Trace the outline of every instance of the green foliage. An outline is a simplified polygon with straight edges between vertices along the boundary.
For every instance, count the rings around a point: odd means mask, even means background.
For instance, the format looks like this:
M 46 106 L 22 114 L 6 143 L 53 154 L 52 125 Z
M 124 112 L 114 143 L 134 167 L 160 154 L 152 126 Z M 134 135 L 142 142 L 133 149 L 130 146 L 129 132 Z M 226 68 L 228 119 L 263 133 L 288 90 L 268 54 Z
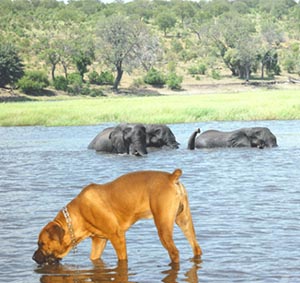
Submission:
M 166 78 L 165 77 L 162 73 L 157 70 L 153 68 L 151 68 L 147 73 L 144 78 L 144 82 L 147 84 L 159 86 L 163 86 L 166 82 Z
M 68 93 L 75 95 L 77 95 L 81 94 L 83 87 L 83 81 L 82 76 L 78 73 L 72 73 L 68 75 L 68 87 L 67 89 Z
M 163 32 L 164 32 L 165 36 L 167 35 L 167 31 L 174 27 L 177 21 L 175 15 L 174 15 L 168 11 L 166 11 L 157 15 L 156 19 L 156 23 Z
M 192 75 L 204 75 L 206 73 L 207 69 L 206 65 L 203 63 L 200 64 L 195 66 L 193 66 L 188 69 L 188 73 Z
M 56 90 L 58 90 L 67 91 L 68 87 L 68 80 L 63 76 L 58 76 L 54 78 L 53 85 Z
M 99 74 L 95 71 L 93 71 L 89 73 L 88 76 L 89 82 L 92 84 L 99 84 Z
M 291 45 L 284 55 L 283 60 L 283 66 L 285 70 L 289 73 L 300 73 L 300 52 L 299 54 L 300 48 L 300 44 L 296 43 L 292 44 Z
M 212 78 L 216 80 L 220 80 L 221 78 L 220 72 L 214 69 L 213 69 L 211 73 Z
M 112 73 L 108 71 L 102 71 L 99 75 L 96 71 L 92 71 L 92 72 L 88 74 L 89 81 L 91 84 L 102 85 L 112 85 L 114 81 L 114 77 Z
M 16 81 L 22 77 L 24 73 L 23 69 L 24 67 L 22 62 L 18 55 L 14 46 L 9 44 L 4 44 L 0 43 L 0 87 L 4 87 L 7 85 L 13 85 Z
M 17 86 L 21 89 L 21 91 L 27 94 L 34 95 L 40 95 L 42 90 L 48 86 L 49 86 L 49 82 L 47 76 L 44 72 L 40 71 L 27 71 L 23 77 L 17 82 Z
M 178 76 L 176 73 L 172 72 L 173 73 L 168 74 L 166 81 L 167 86 L 171 89 L 174 90 L 180 90 L 181 88 L 181 84 L 183 80 L 183 78 L 182 76 Z
M 77 50 L 77 51 L 73 57 L 74 62 L 78 71 L 82 78 L 83 79 L 85 73 L 89 71 L 88 70 L 87 67 L 92 64 L 93 60 L 95 59 L 95 55 L 93 46 L 91 46 L 85 50 Z
M 198 76 L 217 66 L 226 67 L 230 70 L 233 76 L 246 77 L 257 70 L 270 75 L 278 74 L 281 69 L 294 73 L 300 70 L 299 55 L 290 49 L 291 42 L 300 43 L 300 6 L 297 0 L 256 0 L 168 1 L 164 0 L 160 1 L 139 0 L 104 3 L 98 0 L 71 0 L 67 1 L 51 0 L 0 0 L 0 38 L 15 45 L 10 48 L 16 53 L 0 57 L 0 86 L 13 85 L 24 73 L 20 57 L 26 64 L 26 68 L 31 70 L 35 66 L 48 67 L 53 81 L 55 72 L 63 71 L 66 78 L 69 70 L 75 70 L 84 78 L 90 65 L 102 68 L 105 63 L 107 68 L 116 71 L 114 86 L 116 90 L 124 72 L 130 73 L 137 68 L 149 69 L 157 64 L 165 69 L 169 61 L 176 62 L 177 66 L 193 66 L 186 72 Z M 103 75 L 99 74 L 93 78 L 89 76 L 89 81 L 94 84 L 112 84 L 112 76 L 99 79 Z M 205 71 L 193 63 L 201 61 L 207 63 Z M 270 50 L 278 55 L 278 59 L 268 54 Z M 3 58 L 10 61 L 11 67 L 6 66 Z M 214 64 L 209 64 L 206 58 L 213 58 Z

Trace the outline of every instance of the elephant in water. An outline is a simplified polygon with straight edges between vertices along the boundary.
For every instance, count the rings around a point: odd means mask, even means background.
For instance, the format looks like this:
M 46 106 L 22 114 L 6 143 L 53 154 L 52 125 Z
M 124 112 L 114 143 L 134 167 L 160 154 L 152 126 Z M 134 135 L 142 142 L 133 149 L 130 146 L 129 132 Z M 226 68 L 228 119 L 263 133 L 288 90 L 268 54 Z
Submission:
M 175 136 L 169 127 L 165 125 L 161 124 L 147 124 L 145 125 L 146 131 L 146 135 L 147 147 L 157 147 L 155 148 L 168 147 L 173 149 L 177 149 L 179 147 L 179 143 L 176 140 Z
M 95 149 L 96 151 L 100 151 L 112 153 L 116 153 L 123 154 L 125 153 L 140 156 L 147 154 L 146 143 L 146 129 L 142 124 L 138 124 L 130 126 L 126 124 L 121 124 L 115 127 L 110 127 L 105 129 L 101 132 L 92 140 L 88 146 L 88 149 Z
M 200 129 L 195 130 L 189 139 L 188 144 L 188 149 L 203 148 L 231 147 L 255 147 L 261 149 L 267 147 L 277 147 L 277 141 L 275 136 L 268 128 L 264 127 L 252 127 L 250 128 L 244 128 L 229 132 L 224 132 L 216 130 L 209 130 L 202 133 L 197 137 L 196 137 L 199 132 L 200 134 Z

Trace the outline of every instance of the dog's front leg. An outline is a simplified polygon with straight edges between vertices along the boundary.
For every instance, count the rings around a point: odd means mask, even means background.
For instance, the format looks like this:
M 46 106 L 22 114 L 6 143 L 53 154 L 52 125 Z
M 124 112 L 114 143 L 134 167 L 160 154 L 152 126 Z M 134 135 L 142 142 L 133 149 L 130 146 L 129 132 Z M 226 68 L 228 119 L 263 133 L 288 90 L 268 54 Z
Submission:
M 126 240 L 125 236 L 125 232 L 121 231 L 118 231 L 117 233 L 111 236 L 110 240 L 117 254 L 118 260 L 127 260 Z
M 105 249 L 107 241 L 107 239 L 96 237 L 98 236 L 94 236 L 90 238 L 92 239 L 92 247 L 90 257 L 91 260 L 96 260 L 100 258 L 102 254 L 104 249 Z

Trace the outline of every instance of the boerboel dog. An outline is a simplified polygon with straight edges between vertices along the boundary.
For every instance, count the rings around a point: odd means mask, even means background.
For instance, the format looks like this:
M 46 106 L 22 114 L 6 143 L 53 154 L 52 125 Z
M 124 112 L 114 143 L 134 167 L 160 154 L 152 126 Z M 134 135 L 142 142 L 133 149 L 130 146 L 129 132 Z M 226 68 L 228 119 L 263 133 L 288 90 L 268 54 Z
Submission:
M 182 174 L 181 169 L 177 169 L 172 173 L 153 171 L 139 171 L 126 174 L 109 183 L 103 184 L 91 184 L 84 188 L 63 210 L 59 211 L 56 217 L 41 230 L 38 240 L 38 247 L 32 258 L 39 264 L 50 264 L 57 263 L 71 251 L 80 242 L 89 236 L 92 240 L 92 247 L 90 255 L 91 260 L 99 259 L 105 247 L 108 239 L 110 240 L 119 260 L 127 260 L 125 232 L 138 220 L 144 218 L 153 218 L 162 244 L 166 248 L 173 263 L 179 263 L 179 252 L 173 241 L 173 231 L 174 221 L 180 227 L 191 246 L 195 257 L 201 256 L 202 252 L 197 241 L 190 211 L 186 189 L 179 179 Z

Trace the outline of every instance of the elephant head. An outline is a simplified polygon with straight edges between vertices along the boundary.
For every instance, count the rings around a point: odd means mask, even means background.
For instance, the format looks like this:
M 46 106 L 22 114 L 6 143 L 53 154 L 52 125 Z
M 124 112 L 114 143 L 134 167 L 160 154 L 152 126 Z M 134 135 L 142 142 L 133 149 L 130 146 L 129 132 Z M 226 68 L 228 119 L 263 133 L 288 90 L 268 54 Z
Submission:
M 277 141 L 275 136 L 268 128 L 264 127 L 255 127 L 251 128 L 247 128 L 246 127 L 245 132 L 249 139 L 252 148 L 253 147 L 263 148 L 266 147 L 277 147 Z
M 133 154 L 131 155 L 141 156 L 147 154 L 146 143 L 146 131 L 145 127 L 141 124 L 137 124 L 132 127 L 126 127 L 123 132 L 124 132 L 124 139 L 126 144 L 128 144 L 128 153 Z
M 161 147 L 166 146 L 171 148 L 176 149 L 178 148 L 179 144 L 176 140 L 176 139 L 170 128 L 165 125 L 148 125 L 146 126 L 147 138 L 147 146 L 152 147 Z

